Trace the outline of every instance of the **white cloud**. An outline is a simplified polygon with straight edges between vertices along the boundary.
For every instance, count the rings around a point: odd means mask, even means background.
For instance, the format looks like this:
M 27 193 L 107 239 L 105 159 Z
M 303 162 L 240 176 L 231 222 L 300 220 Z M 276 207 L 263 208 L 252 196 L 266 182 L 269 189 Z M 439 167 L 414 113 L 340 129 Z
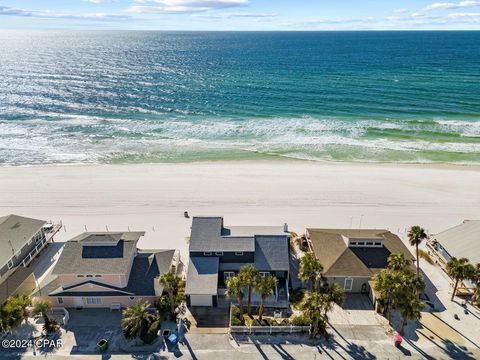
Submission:
M 480 21 L 480 12 L 476 13 L 452 13 L 448 14 L 447 18 L 452 19 L 463 19 L 476 21 Z
M 246 6 L 249 4 L 249 0 L 134 0 L 134 3 L 139 5 L 133 5 L 128 8 L 126 12 L 141 13 L 195 13 L 221 9 L 240 7 Z
M 0 6 L 0 16 L 5 16 L 28 17 L 34 18 L 55 19 L 89 20 L 102 21 L 107 21 L 124 20 L 131 19 L 131 17 L 127 15 L 119 14 L 97 13 L 85 13 L 81 14 L 73 13 L 64 13 L 51 11 L 29 10 L 17 8 L 8 7 L 4 6 Z
M 243 18 L 270 18 L 275 17 L 278 15 L 274 13 L 260 13 L 244 12 L 241 12 L 237 13 L 231 13 L 209 14 L 199 14 L 191 15 L 198 18 L 217 19 Z
M 425 8 L 426 11 L 435 10 L 446 10 L 455 9 L 466 8 L 479 7 L 480 5 L 480 1 L 470 0 L 464 0 L 466 1 L 461 1 L 457 3 L 449 2 L 442 2 L 434 3 L 430 5 Z
M 393 12 L 396 14 L 400 14 L 407 13 L 408 11 L 408 9 L 402 8 L 398 8 L 400 9 L 395 9 Z

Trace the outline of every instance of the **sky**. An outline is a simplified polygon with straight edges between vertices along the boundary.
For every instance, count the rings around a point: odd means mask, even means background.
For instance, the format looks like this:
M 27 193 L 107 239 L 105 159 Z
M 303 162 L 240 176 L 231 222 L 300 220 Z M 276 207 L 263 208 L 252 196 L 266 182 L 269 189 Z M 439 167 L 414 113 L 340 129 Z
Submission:
M 237 30 L 241 31 L 256 30 L 475 30 L 480 29 L 480 0 L 449 1 L 409 0 L 0 0 L 0 29 L 44 29 L 52 28 L 85 29 L 178 30 Z

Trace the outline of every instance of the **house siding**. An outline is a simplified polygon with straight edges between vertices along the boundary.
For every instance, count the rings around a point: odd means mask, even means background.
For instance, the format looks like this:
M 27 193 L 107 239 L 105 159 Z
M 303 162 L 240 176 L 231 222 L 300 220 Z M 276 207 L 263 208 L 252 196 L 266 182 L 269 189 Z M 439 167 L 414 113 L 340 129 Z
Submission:
M 351 291 L 347 291 L 345 292 L 354 293 L 361 293 L 362 291 L 362 285 L 365 284 L 365 291 L 368 295 L 369 289 L 369 287 L 368 282 L 372 279 L 369 277 L 327 277 L 327 282 L 330 284 L 334 283 L 338 284 L 341 288 L 344 288 L 345 284 L 345 278 L 349 278 L 353 279 L 353 284 L 352 289 Z
M 153 308 L 154 304 L 155 298 L 154 296 L 115 296 L 107 297 L 103 296 L 105 297 L 101 297 L 103 303 L 96 305 L 87 305 L 85 298 L 87 297 L 81 297 L 85 308 L 110 308 L 112 304 L 119 304 L 123 307 L 127 307 L 134 304 L 139 301 L 143 302 L 148 301 Z M 63 304 L 59 304 L 56 296 L 49 296 L 45 297 L 37 298 L 42 300 L 47 301 L 53 306 L 56 307 L 61 306 L 67 308 L 76 308 L 75 297 L 67 296 L 63 298 Z M 93 295 L 88 297 L 95 297 L 94 293 L 91 294 Z
M 223 252 L 222 256 L 215 255 L 215 252 L 212 252 L 212 255 L 206 255 L 205 256 L 203 252 L 190 252 L 190 257 L 218 257 L 220 263 L 253 263 L 254 261 L 254 253 L 252 252 L 244 252 L 243 255 L 236 255 L 235 252 Z

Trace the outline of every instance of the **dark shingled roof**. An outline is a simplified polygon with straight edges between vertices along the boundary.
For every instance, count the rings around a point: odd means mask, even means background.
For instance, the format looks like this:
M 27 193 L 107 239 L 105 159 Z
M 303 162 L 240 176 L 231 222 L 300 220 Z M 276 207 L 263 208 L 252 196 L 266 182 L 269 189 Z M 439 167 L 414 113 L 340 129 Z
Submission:
M 190 252 L 254 252 L 256 247 L 255 240 L 255 236 L 272 236 L 287 237 L 289 234 L 283 231 L 283 227 L 265 226 L 234 226 L 226 227 L 224 226 L 222 217 L 194 217 L 192 221 L 191 233 L 189 249 Z
M 208 295 L 216 295 L 217 293 L 219 262 L 219 257 L 191 257 L 188 269 L 185 293 L 187 294 Z
M 72 239 L 66 243 L 58 261 L 51 273 L 56 275 L 65 274 L 125 274 L 128 272 L 131 260 L 136 251 L 136 244 L 139 238 L 144 235 L 144 232 L 134 232 L 114 233 L 107 232 L 103 233 L 84 233 Z
M 321 262 L 324 267 L 325 276 L 356 276 L 369 277 L 387 267 L 387 260 L 389 255 L 395 253 L 403 253 L 408 260 L 415 261 L 413 256 L 398 236 L 386 230 L 370 229 L 307 229 L 311 244 L 316 257 Z M 346 241 L 343 237 L 355 239 L 382 239 L 384 245 L 382 248 L 372 247 L 348 247 Z
M 106 284 L 93 280 L 88 281 L 65 288 L 59 288 L 49 293 L 52 296 L 155 296 L 155 282 L 158 276 L 170 270 L 170 265 L 172 261 L 175 253 L 174 249 L 150 253 L 138 253 L 133 262 L 128 283 L 125 288 L 120 288 Z M 73 289 L 86 284 L 91 284 L 100 286 L 112 290 L 84 292 L 72 291 Z M 159 268 L 158 259 L 161 259 L 165 264 L 160 264 L 161 270 Z

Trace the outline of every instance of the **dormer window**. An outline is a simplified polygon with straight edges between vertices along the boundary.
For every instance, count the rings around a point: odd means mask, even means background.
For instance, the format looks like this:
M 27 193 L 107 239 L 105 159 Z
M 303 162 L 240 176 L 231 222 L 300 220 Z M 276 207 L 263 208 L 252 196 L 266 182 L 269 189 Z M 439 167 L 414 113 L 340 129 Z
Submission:
M 222 252 L 215 252 L 215 255 L 218 256 L 223 256 L 224 253 Z
M 212 252 L 204 252 L 203 255 L 206 256 L 211 256 L 212 254 Z

